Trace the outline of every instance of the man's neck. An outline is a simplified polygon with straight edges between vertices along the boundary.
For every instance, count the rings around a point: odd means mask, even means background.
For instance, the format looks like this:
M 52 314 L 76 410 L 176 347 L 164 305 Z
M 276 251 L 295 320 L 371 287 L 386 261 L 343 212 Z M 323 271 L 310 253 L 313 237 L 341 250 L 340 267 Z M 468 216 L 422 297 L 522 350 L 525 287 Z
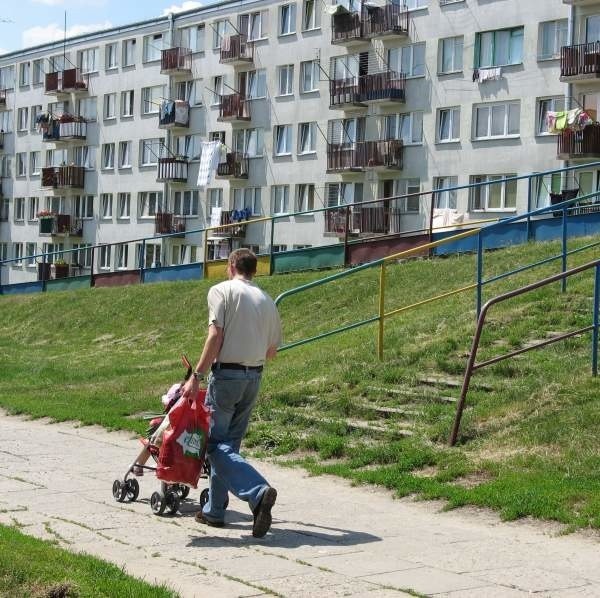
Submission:
M 252 280 L 252 278 L 251 277 L 247 277 L 241 274 L 237 273 L 236 274 L 233 278 L 233 280 L 240 280 L 246 282 L 251 282 Z

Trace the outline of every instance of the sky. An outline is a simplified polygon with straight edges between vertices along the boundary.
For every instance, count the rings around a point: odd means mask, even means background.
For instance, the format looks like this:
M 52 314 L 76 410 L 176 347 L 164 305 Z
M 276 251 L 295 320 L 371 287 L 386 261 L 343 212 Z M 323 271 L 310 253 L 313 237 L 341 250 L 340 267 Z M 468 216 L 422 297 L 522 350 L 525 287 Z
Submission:
M 77 35 L 160 16 L 170 11 L 177 12 L 194 8 L 210 3 L 208 0 L 199 1 L 187 0 L 31 0 L 0 0 L 0 54 L 14 51 L 52 41 L 64 39 L 65 10 L 67 18 L 67 36 Z

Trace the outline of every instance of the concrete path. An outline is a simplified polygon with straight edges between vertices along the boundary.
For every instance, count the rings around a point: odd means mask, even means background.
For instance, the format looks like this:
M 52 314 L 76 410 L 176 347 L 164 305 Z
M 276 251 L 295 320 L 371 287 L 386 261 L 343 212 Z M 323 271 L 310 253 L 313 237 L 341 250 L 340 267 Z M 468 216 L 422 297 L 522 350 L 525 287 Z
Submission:
M 252 519 L 245 503 L 232 499 L 225 529 L 215 529 L 195 523 L 193 516 L 198 504 L 188 499 L 176 517 L 157 517 L 150 512 L 149 497 L 159 484 L 151 474 L 140 479 L 141 490 L 138 503 L 116 503 L 111 495 L 112 480 L 122 474 L 139 449 L 139 442 L 126 433 L 110 433 L 98 428 L 26 420 L 0 414 L 0 523 L 24 525 L 23 532 L 57 541 L 70 550 L 84 551 L 125 567 L 129 573 L 152 582 L 165 582 L 185 596 L 217 596 L 221 597 L 278 595 L 291 597 L 364 596 L 372 598 L 413 595 L 459 598 L 476 598 L 540 596 L 557 598 L 600 597 L 600 538 L 591 534 L 559 536 L 559 525 L 525 522 L 503 523 L 492 513 L 470 509 L 442 513 L 440 504 L 395 500 L 386 491 L 349 485 L 331 477 L 308 477 L 304 472 L 261 463 L 260 468 L 279 492 L 271 533 L 259 541 L 251 536 Z M 189 498 L 198 499 L 199 491 L 192 491 Z

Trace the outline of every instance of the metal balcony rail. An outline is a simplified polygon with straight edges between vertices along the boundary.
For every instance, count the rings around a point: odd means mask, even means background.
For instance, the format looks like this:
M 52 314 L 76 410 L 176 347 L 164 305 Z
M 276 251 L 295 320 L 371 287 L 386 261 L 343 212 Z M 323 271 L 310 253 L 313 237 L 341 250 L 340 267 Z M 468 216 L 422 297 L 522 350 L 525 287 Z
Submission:
M 66 70 L 45 74 L 45 93 L 72 92 L 77 92 L 86 91 L 88 88 L 89 75 L 82 75 L 81 69 L 77 68 L 66 69 Z
M 400 230 L 401 210 L 389 207 L 390 199 L 382 205 L 380 201 L 351 206 L 327 211 L 325 219 L 325 233 L 334 233 L 340 236 L 348 234 L 352 235 L 369 234 L 392 234 Z
M 0 89 L 0 105 L 6 105 L 6 101 L 7 93 L 6 89 Z
M 159 128 L 181 127 L 185 128 L 189 127 L 190 107 L 189 102 L 180 100 L 174 102 L 168 101 L 164 101 L 161 105 L 159 113 Z
M 42 187 L 63 188 L 84 188 L 85 172 L 85 168 L 81 166 L 72 166 L 47 167 L 42 169 Z
M 561 49 L 561 77 L 572 77 L 580 75 L 593 75 L 600 74 L 600 42 L 589 43 L 570 46 L 563 46 Z
M 247 178 L 249 169 L 249 159 L 246 154 L 239 152 L 227 152 L 225 162 L 219 164 L 217 168 L 217 176 L 223 177 L 240 178 Z
M 354 104 L 359 105 L 371 101 L 384 100 L 405 101 L 405 94 L 406 78 L 405 74 L 390 70 L 351 78 L 330 80 L 329 84 L 330 92 L 330 107 L 347 104 Z
M 407 6 L 388 2 L 385 6 L 370 7 L 363 4 L 363 36 L 370 37 L 391 34 L 399 34 L 404 35 L 408 34 L 409 28 L 409 14 Z
M 4 149 L 5 134 L 4 131 L 0 131 L 0 149 Z
M 471 379 L 474 371 L 516 356 L 531 350 L 549 345 L 592 330 L 592 375 L 596 378 L 598 369 L 598 340 L 600 293 L 600 260 L 595 260 L 586 264 L 546 278 L 534 283 L 527 285 L 497 296 L 487 302 L 483 307 L 479 316 L 465 372 L 460 396 L 457 405 L 455 418 L 449 441 L 450 446 L 454 446 L 458 437 L 462 416 Z M 566 333 L 558 335 L 544 341 L 521 348 L 477 363 L 476 358 L 483 328 L 486 322 L 487 315 L 491 307 L 506 300 L 531 292 L 558 281 L 564 281 L 568 278 L 592 268 L 595 268 L 593 313 L 592 317 L 593 321 L 591 325 Z
M 349 41 L 362 39 L 363 35 L 362 19 L 359 12 L 349 12 L 332 15 L 331 26 L 332 35 L 331 40 L 331 44 L 342 43 Z
M 79 218 L 75 218 L 68 214 L 58 214 L 51 216 L 44 216 L 39 218 L 38 222 L 40 235 L 60 235 L 81 236 L 83 231 L 83 221 Z
M 172 72 L 191 72 L 192 62 L 192 54 L 191 49 L 182 47 L 175 47 L 173 48 L 165 49 L 161 50 L 161 74 L 164 74 Z
M 219 227 L 212 229 L 212 235 L 216 237 L 221 237 L 244 238 L 246 231 L 246 221 L 237 221 L 234 217 L 236 210 L 232 210 L 230 211 L 222 211 L 221 214 L 220 224 L 223 225 L 223 228 Z
M 157 212 L 155 215 L 155 235 L 179 233 L 184 234 L 186 229 L 186 221 L 184 217 L 174 215 L 173 213 L 167 212 Z
M 385 168 L 402 169 L 403 163 L 403 144 L 401 140 L 382 140 L 380 141 L 363 141 L 347 144 L 328 144 L 327 153 L 327 171 L 334 172 L 353 170 L 362 170 L 366 168 Z
M 254 46 L 253 42 L 247 40 L 247 36 L 243 34 L 237 34 L 226 37 L 222 40 L 222 45 L 220 51 L 220 63 L 246 62 L 253 62 Z
M 221 100 L 218 120 L 250 120 L 250 104 L 246 99 L 244 95 L 237 93 L 230 94 L 221 96 Z
M 158 160 L 157 182 L 187 182 L 188 176 L 188 170 L 189 162 L 187 157 L 163 157 Z
M 557 139 L 557 150 L 558 158 L 566 160 L 581 158 L 590 158 L 600 156 L 600 123 L 595 123 L 585 127 L 578 131 L 567 129 L 561 132 Z

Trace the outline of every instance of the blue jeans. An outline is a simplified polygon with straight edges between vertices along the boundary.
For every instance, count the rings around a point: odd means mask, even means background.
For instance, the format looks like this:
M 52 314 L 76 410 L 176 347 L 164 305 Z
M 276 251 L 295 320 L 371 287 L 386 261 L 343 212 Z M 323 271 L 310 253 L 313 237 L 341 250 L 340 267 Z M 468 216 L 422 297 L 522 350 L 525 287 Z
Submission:
M 209 501 L 203 506 L 203 512 L 206 518 L 213 521 L 224 521 L 224 505 L 230 492 L 240 499 L 248 502 L 252 511 L 259 504 L 262 494 L 268 487 L 268 483 L 239 453 L 240 446 L 247 429 L 250 417 L 257 399 L 261 378 L 261 372 L 225 369 L 216 369 L 210 374 L 206 400 L 206 404 L 213 409 L 210 428 L 207 452 L 211 468 Z

